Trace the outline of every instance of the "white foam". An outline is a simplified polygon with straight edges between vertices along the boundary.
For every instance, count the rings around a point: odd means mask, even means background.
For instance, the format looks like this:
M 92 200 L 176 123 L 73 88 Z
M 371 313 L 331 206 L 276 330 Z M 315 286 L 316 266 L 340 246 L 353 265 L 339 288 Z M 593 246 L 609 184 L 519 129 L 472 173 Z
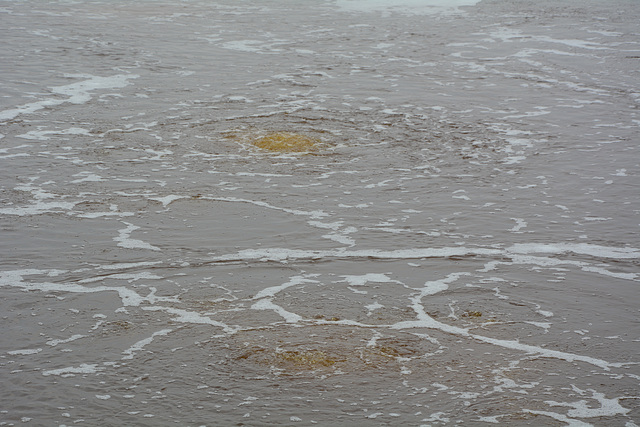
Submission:
M 556 413 L 547 411 L 532 410 L 524 409 L 523 412 L 532 414 L 537 415 L 544 415 L 550 417 L 559 421 L 567 423 L 567 427 L 593 427 L 593 425 L 582 421 L 573 419 L 561 414 Z
M 43 188 L 36 186 L 32 183 L 28 183 L 22 185 L 16 186 L 15 190 L 27 192 L 31 193 L 35 200 L 34 200 L 30 206 L 0 209 L 0 213 L 4 214 L 21 216 L 36 215 L 52 212 L 57 212 L 60 210 L 71 210 L 78 202 L 48 201 L 46 200 L 60 198 L 62 197 L 46 191 Z M 31 181 L 35 181 L 37 177 L 35 178 L 31 178 Z
M 54 283 L 50 282 L 32 283 L 23 281 L 23 276 L 34 275 L 41 275 L 50 273 L 50 270 L 25 269 L 23 270 L 5 271 L 0 273 L 0 286 L 8 286 L 15 287 L 27 290 L 36 290 L 50 292 L 90 293 L 107 292 L 117 292 L 124 306 L 138 306 L 151 298 L 158 299 L 151 294 L 147 297 L 143 297 L 134 291 L 125 287 L 110 287 L 106 286 L 88 287 L 73 283 Z
M 158 336 L 164 336 L 173 331 L 173 329 L 165 329 L 155 332 L 149 337 L 145 339 L 141 340 L 137 342 L 127 349 L 122 352 L 125 356 L 121 358 L 124 360 L 129 359 L 133 359 L 135 353 L 143 349 L 147 345 L 153 342 L 154 338 Z
M 449 13 L 458 11 L 458 8 L 464 6 L 471 6 L 477 4 L 480 0 L 337 0 L 336 5 L 341 11 L 354 12 L 384 12 L 395 11 L 410 14 L 422 15 L 440 13 Z
M 522 351 L 529 354 L 537 355 L 543 357 L 565 360 L 569 362 L 573 362 L 577 361 L 591 364 L 608 371 L 612 367 L 619 367 L 623 364 L 615 363 L 611 363 L 604 360 L 570 353 L 546 349 L 541 347 L 524 344 L 517 341 L 503 340 L 486 337 L 478 335 L 469 335 L 474 339 L 497 346 L 510 349 Z
M 49 107 L 60 105 L 65 103 L 80 104 L 88 102 L 91 98 L 91 92 L 95 90 L 104 89 L 120 88 L 129 85 L 128 80 L 137 78 L 139 75 L 117 75 L 106 77 L 102 77 L 85 74 L 71 74 L 65 76 L 72 78 L 88 78 L 86 80 L 62 86 L 58 86 L 50 88 L 52 93 L 60 95 L 65 95 L 69 97 L 65 99 L 53 98 L 22 105 L 12 109 L 0 111 L 0 121 L 6 121 L 11 120 L 22 114 L 30 114 L 36 111 Z
M 551 350 L 540 347 L 524 344 L 516 341 L 496 339 L 470 333 L 468 329 L 461 328 L 443 323 L 434 319 L 426 313 L 422 302 L 422 298 L 428 295 L 433 295 L 448 289 L 448 283 L 456 281 L 460 279 L 460 277 L 469 275 L 469 273 L 452 273 L 445 278 L 439 280 L 426 282 L 424 287 L 419 294 L 410 298 L 412 304 L 411 306 L 416 314 L 416 320 L 404 321 L 390 325 L 390 329 L 406 329 L 421 328 L 436 329 L 451 334 L 470 338 L 497 346 L 520 351 L 530 354 L 534 354 L 539 356 L 565 360 L 571 362 L 578 361 L 588 363 L 599 367 L 605 370 L 610 370 L 611 367 L 618 367 L 622 365 L 616 363 L 612 363 L 596 358 L 558 351 Z
M 373 302 L 375 303 L 367 305 L 365 307 L 368 311 L 367 315 L 371 315 L 373 311 L 374 311 L 380 308 L 384 308 L 384 305 L 381 304 L 377 302 Z
M 75 202 L 52 202 L 36 201 L 28 206 L 12 208 L 6 208 L 0 209 L 0 214 L 14 215 L 19 216 L 24 216 L 39 215 L 47 213 L 55 213 L 61 210 L 66 211 L 73 209 L 77 203 Z
M 222 43 L 222 48 L 233 50 L 261 54 L 274 54 L 282 52 L 284 50 L 276 47 L 277 46 L 287 42 L 285 40 L 272 40 L 268 43 L 263 40 L 256 40 L 246 39 L 244 40 L 238 40 Z
M 125 263 L 117 263 L 106 265 L 102 265 L 97 268 L 104 269 L 124 269 L 142 267 L 157 265 L 162 263 L 162 261 L 150 261 L 148 262 Z
M 34 349 L 27 349 L 8 351 L 7 354 L 12 355 L 28 355 L 40 353 L 42 350 L 42 348 L 38 348 Z
M 613 272 L 601 267 L 592 266 L 585 262 L 553 258 L 528 255 L 516 255 L 508 253 L 506 254 L 511 257 L 511 262 L 491 261 L 485 264 L 485 268 L 477 271 L 484 272 L 491 271 L 501 264 L 511 265 L 516 264 L 526 264 L 537 265 L 543 267 L 547 267 L 565 265 L 570 265 L 575 266 L 585 271 L 626 280 L 637 280 L 638 274 L 634 273 L 625 273 Z M 557 253 L 566 253 L 561 251 Z M 628 258 L 624 256 L 621 258 Z
M 80 339 L 86 337 L 86 335 L 84 335 L 76 334 L 67 339 L 56 339 L 47 341 L 46 344 L 54 347 L 60 344 L 66 343 Z
M 404 249 L 387 251 L 374 249 L 370 250 L 361 250 L 351 251 L 342 249 L 328 250 L 298 250 L 282 248 L 249 249 L 240 251 L 235 254 L 224 255 L 212 258 L 213 262 L 246 261 L 254 260 L 265 261 L 282 261 L 311 259 L 334 258 L 361 258 L 384 259 L 409 259 L 432 258 L 444 258 L 454 256 L 493 255 L 500 255 L 503 251 L 496 249 L 472 248 L 455 247 L 457 248 L 428 248 Z
M 308 221 L 308 224 L 318 228 L 326 229 L 330 229 L 335 231 L 339 230 L 342 226 L 344 222 L 345 221 L 338 221 L 330 223 L 325 223 L 318 221 Z
M 81 173 L 74 174 L 73 177 L 81 177 L 77 179 L 70 182 L 74 184 L 76 183 L 89 182 L 98 182 L 105 181 L 102 177 L 98 175 L 91 172 L 79 172 Z
M 346 275 L 342 276 L 346 282 L 353 286 L 364 286 L 366 283 L 371 282 L 383 283 L 396 282 L 384 274 L 374 273 L 368 273 L 364 275 Z
M 44 376 L 48 376 L 53 375 L 67 377 L 75 376 L 75 374 L 85 374 L 96 373 L 104 369 L 102 368 L 98 368 L 98 364 L 82 364 L 77 367 L 71 367 L 63 368 L 52 370 L 45 371 L 41 374 Z
M 195 312 L 169 307 L 153 306 L 151 307 L 143 307 L 142 309 L 146 311 L 163 311 L 176 316 L 173 320 L 178 322 L 196 324 L 205 324 L 220 327 L 227 333 L 233 333 L 237 330 L 221 322 L 219 322 Z
M 25 139 L 34 140 L 40 140 L 44 141 L 52 139 L 48 135 L 80 135 L 89 136 L 91 135 L 89 131 L 82 128 L 73 127 L 68 129 L 63 130 L 45 131 L 38 130 L 30 131 L 24 134 L 16 135 L 16 137 Z
M 612 272 L 607 270 L 603 268 L 591 266 L 583 266 L 582 269 L 584 271 L 591 272 L 603 275 L 621 279 L 630 280 L 635 280 L 639 275 L 635 273 L 628 273 Z
M 163 207 L 165 207 L 174 201 L 181 199 L 188 198 L 187 196 L 169 195 L 168 196 L 160 197 L 149 197 L 150 200 L 158 201 L 158 202 L 162 203 Z
M 79 280 L 78 283 L 92 283 L 96 282 L 110 279 L 121 280 L 127 280 L 128 282 L 132 282 L 143 279 L 150 280 L 155 280 L 162 279 L 164 277 L 153 274 L 149 272 L 141 272 L 139 273 L 125 273 L 105 275 L 101 275 L 97 277 L 92 277 L 84 279 Z
M 247 203 L 266 208 L 271 209 L 277 210 L 296 215 L 308 216 L 312 219 L 320 219 L 324 217 L 328 216 L 328 214 L 320 210 L 314 211 L 306 211 L 291 209 L 277 207 L 265 202 L 261 201 L 257 201 L 232 197 L 202 197 L 202 199 L 227 202 L 232 202 Z
M 502 417 L 505 415 L 498 415 L 496 416 L 486 417 L 480 416 L 477 420 L 481 422 L 498 424 L 501 422 L 497 419 Z
M 322 235 L 322 237 L 350 247 L 355 246 L 356 243 L 355 240 L 349 237 L 342 234 L 336 233 L 332 233 L 328 234 Z
M 113 211 L 109 212 L 95 212 L 79 214 L 75 215 L 79 218 L 93 219 L 110 216 L 123 218 L 126 217 L 130 217 L 136 215 L 132 212 L 120 212 Z
M 0 159 L 5 159 L 19 157 L 30 157 L 31 155 L 27 153 L 14 153 L 16 154 L 0 155 Z
M 113 240 L 117 242 L 117 246 L 129 249 L 145 249 L 149 250 L 160 251 L 160 248 L 159 248 L 141 240 L 135 239 L 130 238 L 131 233 L 136 230 L 141 228 L 134 225 L 126 222 L 122 222 L 128 226 L 124 229 L 119 230 L 119 236 L 113 238 Z
M 468 273 L 459 273 L 452 273 L 443 279 L 432 281 L 426 282 L 420 292 L 420 296 L 421 298 L 428 295 L 434 295 L 438 293 L 448 289 L 448 284 L 457 281 L 462 277 L 471 275 Z
M 640 249 L 629 247 L 610 247 L 584 243 L 563 243 L 549 244 L 527 243 L 515 244 L 505 249 L 507 253 L 520 254 L 545 253 L 548 254 L 561 254 L 569 252 L 603 258 L 618 259 L 635 259 L 640 258 Z
M 600 403 L 600 407 L 594 408 L 587 406 L 587 401 L 583 400 L 575 402 L 563 402 L 547 401 L 546 403 L 552 406 L 561 406 L 573 408 L 567 412 L 568 417 L 582 418 L 605 417 L 612 417 L 618 415 L 625 415 L 631 410 L 621 406 L 619 403 L 619 398 L 607 399 L 603 393 L 596 392 L 595 390 L 590 390 L 592 393 L 592 398 L 596 400 Z M 574 386 L 577 391 L 582 392 L 583 391 Z
M 306 275 L 304 276 L 296 276 L 292 277 L 289 281 L 283 284 L 266 288 L 258 292 L 253 298 L 255 300 L 269 297 L 273 297 L 279 292 L 287 288 L 301 284 L 308 283 L 319 283 L 315 280 L 308 279 L 308 277 L 314 277 L 318 275 Z
M 523 323 L 525 323 L 529 324 L 545 329 L 545 334 L 550 328 L 552 323 L 546 322 L 527 321 Z
M 272 310 L 284 318 L 287 323 L 296 323 L 302 320 L 302 317 L 294 313 L 290 312 L 286 310 L 282 307 L 273 303 L 270 299 L 266 298 L 252 304 L 251 308 L 255 310 Z
M 533 39 L 540 41 L 551 43 L 562 44 L 574 48 L 578 48 L 591 50 L 598 49 L 610 49 L 598 43 L 589 41 L 576 39 L 555 39 L 548 36 L 534 36 Z
M 516 232 L 520 232 L 521 229 L 527 227 L 527 222 L 520 218 L 510 218 L 515 221 L 516 221 L 516 225 L 511 229 L 508 231 Z

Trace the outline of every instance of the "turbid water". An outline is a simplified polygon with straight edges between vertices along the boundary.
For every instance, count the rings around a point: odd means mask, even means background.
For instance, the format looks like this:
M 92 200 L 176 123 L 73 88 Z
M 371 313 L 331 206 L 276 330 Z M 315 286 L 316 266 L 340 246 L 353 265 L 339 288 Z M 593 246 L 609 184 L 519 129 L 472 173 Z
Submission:
M 460 1 L 456 2 L 331 0 L 101 1 L 1 1 L 0 6 L 0 278 L 2 333 L 0 340 L 0 425 L 76 426 L 379 425 L 640 426 L 640 183 L 639 179 L 640 5 L 637 1 Z

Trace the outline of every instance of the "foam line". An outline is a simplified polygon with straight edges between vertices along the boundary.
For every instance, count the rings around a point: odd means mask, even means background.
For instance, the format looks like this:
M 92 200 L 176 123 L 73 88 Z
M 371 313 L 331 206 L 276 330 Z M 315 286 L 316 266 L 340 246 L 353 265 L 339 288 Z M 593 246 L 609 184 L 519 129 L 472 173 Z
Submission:
M 537 253 L 554 254 L 573 253 L 592 256 L 601 258 L 622 259 L 635 259 L 640 258 L 640 249 L 629 247 L 616 248 L 584 243 L 562 243 L 548 244 L 526 243 L 522 243 L 512 245 L 506 249 L 506 253 L 521 254 L 528 254 Z
M 141 351 L 144 347 L 152 342 L 156 336 L 164 336 L 173 331 L 173 329 L 165 329 L 155 332 L 149 337 L 139 341 L 134 344 L 128 349 L 123 351 L 124 357 L 121 358 L 124 360 L 129 359 L 133 359 L 136 352 Z
M 328 216 L 328 214 L 320 210 L 316 211 L 306 211 L 291 209 L 277 207 L 265 202 L 252 200 L 248 199 L 244 199 L 233 197 L 204 197 L 200 198 L 210 200 L 226 202 L 234 202 L 254 204 L 254 205 L 271 209 L 277 210 L 296 215 L 307 216 L 313 219 L 320 219 L 324 217 Z
M 82 364 L 77 367 L 70 367 L 51 370 L 46 371 L 42 372 L 42 376 L 48 376 L 53 375 L 66 377 L 67 376 L 75 376 L 75 374 L 86 374 L 95 373 L 103 370 L 105 368 L 98 368 L 98 364 Z
M 23 281 L 23 276 L 30 275 L 41 275 L 51 272 L 47 270 L 25 269 L 23 270 L 5 271 L 0 273 L 0 286 L 7 286 L 20 288 L 25 290 L 54 291 L 78 293 L 117 292 L 124 306 L 139 306 L 151 297 L 155 300 L 165 300 L 170 301 L 170 298 L 155 297 L 152 292 L 149 296 L 143 297 L 134 291 L 125 287 L 110 287 L 106 286 L 86 287 L 78 284 L 45 282 L 39 283 L 31 283 Z
M 119 236 L 113 238 L 113 240 L 117 242 L 117 246 L 129 249 L 146 249 L 156 251 L 160 251 L 160 248 L 138 239 L 134 239 L 130 238 L 131 233 L 136 230 L 141 228 L 130 223 L 122 222 L 127 226 L 125 229 L 119 230 Z
M 308 283 L 317 283 L 317 281 L 308 279 L 303 276 L 293 276 L 290 281 L 280 285 L 266 288 L 258 292 L 253 298 L 254 300 L 269 297 L 273 297 L 279 292 L 289 287 L 301 284 Z M 314 276 L 318 276 L 316 275 L 310 275 L 305 277 Z
M 227 333 L 234 333 L 238 330 L 220 322 L 216 321 L 208 317 L 201 315 L 198 313 L 186 310 L 169 307 L 155 306 L 150 307 L 143 307 L 142 309 L 146 311 L 163 311 L 176 316 L 173 320 L 178 322 L 196 324 L 205 324 L 220 327 Z
M 300 316 L 286 310 L 282 307 L 273 303 L 270 299 L 265 298 L 253 304 L 251 308 L 255 310 L 272 310 L 284 318 L 287 323 L 296 323 L 304 319 Z
M 80 104 L 88 102 L 91 98 L 90 92 L 100 89 L 106 89 L 119 88 L 129 85 L 128 80 L 137 78 L 139 75 L 123 75 L 123 74 L 106 77 L 93 76 L 85 74 L 67 75 L 67 77 L 89 77 L 89 79 L 67 85 L 61 86 L 51 87 L 51 93 L 68 96 L 68 99 L 47 99 L 22 105 L 12 109 L 0 111 L 0 121 L 7 121 L 12 120 L 21 114 L 29 114 L 45 108 L 60 105 L 65 103 Z
M 504 252 L 496 249 L 477 249 L 461 248 L 424 248 L 386 251 L 380 250 L 360 250 L 350 251 L 341 249 L 331 250 L 310 251 L 304 250 L 295 250 L 283 248 L 248 249 L 232 254 L 215 257 L 210 261 L 217 262 L 246 261 L 252 260 L 267 261 L 275 261 L 279 262 L 297 260 L 308 260 L 326 258 L 362 258 L 385 259 L 408 259 L 431 258 L 444 258 L 454 256 L 474 256 L 479 255 L 483 256 L 500 255 Z

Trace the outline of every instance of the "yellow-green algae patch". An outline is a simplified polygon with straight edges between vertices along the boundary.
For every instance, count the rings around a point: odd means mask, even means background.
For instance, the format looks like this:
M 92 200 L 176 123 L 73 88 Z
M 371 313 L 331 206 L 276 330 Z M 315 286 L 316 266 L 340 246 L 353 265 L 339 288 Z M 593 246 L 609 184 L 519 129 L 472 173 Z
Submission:
M 290 132 L 275 132 L 253 138 L 252 144 L 257 147 L 266 150 L 274 152 L 305 152 L 314 151 L 318 149 L 321 142 L 318 138 L 314 138 L 306 135 Z

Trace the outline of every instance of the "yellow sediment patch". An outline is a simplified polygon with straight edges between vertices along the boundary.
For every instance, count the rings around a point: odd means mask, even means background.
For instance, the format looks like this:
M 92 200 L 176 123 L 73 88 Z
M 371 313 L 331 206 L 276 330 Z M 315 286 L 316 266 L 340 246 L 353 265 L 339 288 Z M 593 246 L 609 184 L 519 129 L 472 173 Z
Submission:
M 325 366 L 323 367 L 334 365 L 338 360 L 337 358 L 327 355 L 324 351 L 311 350 L 309 351 L 289 351 L 277 352 L 275 353 L 276 359 L 292 363 L 299 367 L 311 368 Z
M 307 152 L 317 150 L 321 141 L 319 139 L 296 133 L 288 132 L 273 132 L 265 135 L 256 137 L 252 142 L 256 147 L 266 150 L 277 152 Z

